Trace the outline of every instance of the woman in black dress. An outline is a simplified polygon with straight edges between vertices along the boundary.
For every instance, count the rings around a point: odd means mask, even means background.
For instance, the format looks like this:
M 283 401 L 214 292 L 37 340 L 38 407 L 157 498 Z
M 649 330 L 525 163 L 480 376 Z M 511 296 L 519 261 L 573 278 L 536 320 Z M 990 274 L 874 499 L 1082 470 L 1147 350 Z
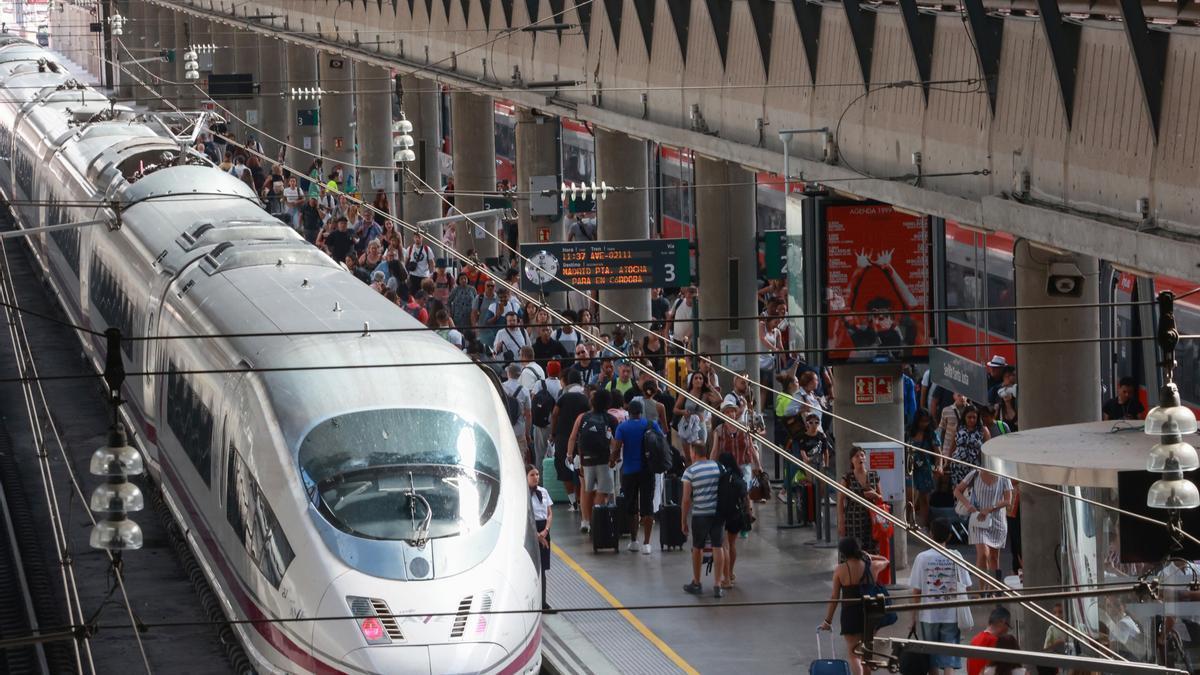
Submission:
M 876 544 L 871 535 L 871 512 L 857 501 L 849 499 L 843 494 L 839 492 L 837 505 L 839 537 L 855 537 L 863 549 L 869 552 L 875 552 Z M 878 499 L 878 475 L 867 470 L 865 452 L 861 447 L 855 447 L 851 454 L 851 470 L 842 477 L 841 484 L 873 504 Z
M 855 650 L 861 642 L 864 629 L 864 610 L 862 604 L 855 601 L 862 597 L 862 584 L 873 582 L 877 575 L 886 568 L 889 562 L 886 558 L 869 554 L 862 550 L 857 539 L 845 536 L 839 542 L 838 546 L 840 562 L 833 572 L 831 601 L 828 605 L 825 619 L 817 630 L 832 630 L 832 620 L 838 605 L 842 605 L 840 620 L 840 633 L 845 641 L 852 675 L 863 675 L 862 663 Z

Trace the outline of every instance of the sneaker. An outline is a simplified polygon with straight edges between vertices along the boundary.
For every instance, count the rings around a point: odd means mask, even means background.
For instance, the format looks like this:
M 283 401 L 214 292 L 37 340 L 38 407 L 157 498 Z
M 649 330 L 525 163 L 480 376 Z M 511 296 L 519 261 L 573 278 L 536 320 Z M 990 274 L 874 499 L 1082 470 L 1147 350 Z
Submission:
M 683 590 L 687 593 L 695 595 L 700 595 L 703 589 L 700 583 L 693 582 L 684 586 Z
M 590 534 L 590 524 L 586 522 L 583 522 L 580 527 L 580 532 L 583 534 Z
M 631 540 L 628 546 L 628 551 L 633 552 L 638 552 L 640 548 L 640 544 L 635 540 Z
M 647 555 L 651 554 L 652 550 L 652 546 L 648 543 L 644 543 L 641 548 L 641 552 L 643 555 Z
M 570 512 L 574 512 L 578 511 L 578 506 L 573 502 L 569 502 L 568 511 Z
M 725 597 L 726 593 L 725 589 L 719 586 L 715 586 L 713 595 L 715 599 L 720 599 Z
M 742 539 L 747 539 L 749 535 L 750 532 L 748 530 L 744 530 L 739 533 L 739 538 Z

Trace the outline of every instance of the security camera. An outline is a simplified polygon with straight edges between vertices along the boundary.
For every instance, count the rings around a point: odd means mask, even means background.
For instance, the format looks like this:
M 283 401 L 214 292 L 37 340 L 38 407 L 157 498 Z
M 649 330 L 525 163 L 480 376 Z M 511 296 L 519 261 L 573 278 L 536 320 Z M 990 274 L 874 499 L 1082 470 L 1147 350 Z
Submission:
M 1047 294 L 1052 297 L 1080 297 L 1083 291 L 1084 275 L 1075 263 L 1065 262 L 1053 262 L 1049 267 L 1047 281 Z

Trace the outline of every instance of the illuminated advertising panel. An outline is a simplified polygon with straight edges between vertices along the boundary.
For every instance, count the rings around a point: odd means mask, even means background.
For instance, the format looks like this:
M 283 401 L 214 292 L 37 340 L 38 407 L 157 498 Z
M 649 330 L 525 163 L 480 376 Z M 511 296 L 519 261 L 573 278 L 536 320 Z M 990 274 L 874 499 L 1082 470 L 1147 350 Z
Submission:
M 823 230 L 826 257 L 824 268 L 826 328 L 827 359 L 835 361 L 888 361 L 913 358 L 922 359 L 928 356 L 927 346 L 930 334 L 928 315 L 923 312 L 929 307 L 929 219 L 898 211 L 887 205 L 868 202 L 823 202 L 819 214 Z

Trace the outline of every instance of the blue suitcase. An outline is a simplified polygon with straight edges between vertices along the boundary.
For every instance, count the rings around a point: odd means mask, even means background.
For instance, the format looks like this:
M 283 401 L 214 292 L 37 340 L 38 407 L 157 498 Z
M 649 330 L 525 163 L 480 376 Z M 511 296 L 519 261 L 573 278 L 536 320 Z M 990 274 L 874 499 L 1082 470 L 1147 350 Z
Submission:
M 835 641 L 832 631 L 828 631 L 830 638 L 830 643 L 831 659 L 824 659 L 822 653 L 820 635 L 822 631 L 818 628 L 816 637 L 818 656 L 810 665 L 809 670 L 809 675 L 851 675 L 851 670 L 847 660 L 832 658 L 835 656 L 834 647 Z

